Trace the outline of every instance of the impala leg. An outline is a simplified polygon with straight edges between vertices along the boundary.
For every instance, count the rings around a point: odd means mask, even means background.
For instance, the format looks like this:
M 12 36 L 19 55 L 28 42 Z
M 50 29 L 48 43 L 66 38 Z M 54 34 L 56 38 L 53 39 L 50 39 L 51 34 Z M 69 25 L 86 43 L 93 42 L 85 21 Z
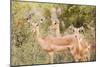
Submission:
M 68 61 L 67 60 L 67 56 L 68 52 L 66 51 L 63 52 L 64 56 L 64 62 Z
M 49 61 L 50 59 L 50 63 L 53 63 L 53 58 L 54 52 L 49 52 L 49 57 L 50 55 L 49 59 L 50 57 Z
M 79 55 L 76 50 L 76 47 L 72 48 L 71 47 L 71 52 L 74 62 L 78 62 L 79 60 Z
M 87 49 L 84 54 L 85 58 L 85 61 L 89 61 L 90 59 L 90 53 L 89 49 Z

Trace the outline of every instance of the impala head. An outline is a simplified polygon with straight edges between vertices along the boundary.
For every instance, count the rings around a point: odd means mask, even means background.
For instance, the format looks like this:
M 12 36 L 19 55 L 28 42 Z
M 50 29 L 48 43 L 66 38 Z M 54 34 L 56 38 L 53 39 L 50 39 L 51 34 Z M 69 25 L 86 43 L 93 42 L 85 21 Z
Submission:
M 32 24 L 31 30 L 34 34 L 35 33 L 37 28 L 38 28 L 39 24 L 40 23 L 35 22 L 33 23 Z
M 72 24 L 69 28 L 73 33 L 76 39 L 77 38 L 81 38 L 80 35 L 82 34 L 79 34 L 83 31 L 83 27 L 77 28 L 75 28 Z
M 30 13 L 29 16 L 27 16 L 27 18 L 25 18 L 28 24 L 29 23 L 32 32 L 36 32 L 36 29 L 38 28 L 41 23 L 43 23 L 45 19 L 45 17 L 42 15 L 39 16 L 35 13 L 33 17 Z M 35 15 L 36 14 L 36 15 Z M 27 19 L 28 18 L 28 19 Z
M 51 30 L 57 30 L 57 29 L 59 26 L 60 22 L 55 21 L 54 23 L 53 21 L 50 27 Z

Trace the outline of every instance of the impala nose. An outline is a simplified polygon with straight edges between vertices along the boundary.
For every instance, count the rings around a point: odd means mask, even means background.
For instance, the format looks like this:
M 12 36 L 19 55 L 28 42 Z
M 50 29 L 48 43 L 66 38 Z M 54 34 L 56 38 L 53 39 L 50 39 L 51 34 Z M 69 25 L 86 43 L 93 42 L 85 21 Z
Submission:
M 75 35 L 75 38 L 78 38 L 78 35 Z

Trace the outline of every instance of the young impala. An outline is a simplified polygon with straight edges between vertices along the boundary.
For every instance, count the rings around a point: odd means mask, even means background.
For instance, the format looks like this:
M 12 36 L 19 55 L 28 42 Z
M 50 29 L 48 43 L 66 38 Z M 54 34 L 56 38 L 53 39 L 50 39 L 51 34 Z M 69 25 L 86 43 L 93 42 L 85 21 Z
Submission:
M 86 39 L 85 40 L 82 34 L 80 34 L 80 32 L 83 28 L 84 27 L 76 28 L 72 27 L 74 32 L 74 34 L 78 41 L 78 44 L 72 46 L 74 47 L 70 48 L 70 50 L 76 62 L 79 61 L 89 61 L 90 59 L 90 52 L 91 46 Z

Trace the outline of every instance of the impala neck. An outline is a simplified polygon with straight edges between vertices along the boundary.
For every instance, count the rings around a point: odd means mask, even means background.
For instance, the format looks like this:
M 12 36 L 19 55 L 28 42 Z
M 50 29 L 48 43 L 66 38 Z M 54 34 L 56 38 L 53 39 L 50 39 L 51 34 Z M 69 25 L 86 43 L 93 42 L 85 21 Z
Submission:
M 36 29 L 36 36 L 37 38 L 41 36 L 40 35 L 39 25 Z
M 60 36 L 60 31 L 59 24 L 58 22 L 56 32 L 56 36 Z

